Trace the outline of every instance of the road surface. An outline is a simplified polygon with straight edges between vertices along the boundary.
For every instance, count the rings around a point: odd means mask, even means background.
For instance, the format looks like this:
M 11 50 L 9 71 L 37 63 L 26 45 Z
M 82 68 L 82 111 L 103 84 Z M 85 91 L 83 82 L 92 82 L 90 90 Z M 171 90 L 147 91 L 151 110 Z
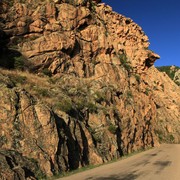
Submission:
M 89 170 L 79 173 L 66 177 L 61 178 L 58 180 L 135 180 L 133 179 L 142 180 L 180 180 L 180 144 L 164 144 L 157 148 L 152 149 L 138 154 L 122 160 L 118 161 L 117 162 L 105 165 Z

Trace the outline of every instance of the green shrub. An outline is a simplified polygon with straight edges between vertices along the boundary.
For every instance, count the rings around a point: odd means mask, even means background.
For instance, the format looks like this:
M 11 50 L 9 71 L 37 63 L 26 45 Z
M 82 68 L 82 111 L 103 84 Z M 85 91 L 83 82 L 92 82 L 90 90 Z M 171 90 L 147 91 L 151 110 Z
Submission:
M 96 102 L 91 101 L 86 97 L 82 96 L 82 93 L 80 97 L 79 95 L 79 97 L 74 99 L 74 103 L 77 111 L 80 111 L 86 108 L 87 109 L 88 109 L 90 113 L 98 112 L 97 111 L 98 107 L 97 106 L 95 103 Z
M 25 59 L 26 61 L 25 57 L 20 54 L 17 50 L 9 49 L 6 48 L 6 50 L 0 52 L 0 66 L 1 66 L 8 69 L 16 69 L 23 70 L 25 65 Z
M 119 58 L 122 65 L 126 64 L 127 62 L 127 57 L 125 53 L 121 53 L 123 54 L 119 54 Z
M 101 101 L 106 101 L 106 96 L 104 92 L 96 91 L 94 95 L 95 97 L 95 101 L 99 103 L 103 102 Z
M 87 106 L 87 102 L 86 98 L 82 97 L 80 97 L 76 99 L 75 100 L 76 109 L 81 111 L 81 110 Z
M 101 135 L 97 133 L 95 133 L 93 134 L 92 135 L 93 138 L 96 142 L 101 143 Z
M 148 97 L 150 91 L 152 91 L 148 88 L 146 88 L 145 93 Z
M 25 58 L 22 56 L 17 56 L 19 57 L 14 57 L 14 68 L 16 69 L 23 70 L 24 68 L 25 62 Z
M 122 66 L 129 72 L 133 69 L 132 68 L 130 64 L 130 62 L 128 62 L 128 60 L 127 56 L 125 52 L 121 53 L 123 54 L 119 54 L 119 58 Z
M 139 74 L 134 74 L 134 76 L 137 82 L 138 82 L 139 84 L 141 79 Z
M 101 141 L 101 134 L 97 132 L 96 133 L 96 129 L 89 126 L 88 129 L 91 135 L 94 140 L 95 141 L 100 143 Z
M 98 108 L 97 108 L 96 104 L 92 103 L 93 102 L 88 102 L 86 106 L 88 109 L 90 113 L 96 113 Z
M 50 97 L 50 94 L 48 89 L 41 88 L 37 87 L 35 87 L 35 90 L 38 94 L 39 95 L 43 97 Z
M 94 127 L 93 129 L 90 125 L 88 128 L 88 129 L 91 134 L 94 134 L 96 132 Z
M 175 139 L 173 135 L 171 133 L 168 138 L 170 142 L 174 142 L 174 138 Z
M 133 95 L 131 91 L 127 91 L 127 96 L 128 100 L 129 98 L 133 98 Z
M 90 8 L 92 12 L 95 12 L 96 10 L 95 6 L 97 5 L 92 1 L 90 1 Z
M 41 169 L 37 160 L 33 158 L 32 158 L 27 159 L 31 162 L 32 165 L 33 163 L 33 170 L 35 171 L 33 171 L 35 175 L 38 180 L 43 180 L 47 179 L 45 174 Z
M 55 108 L 57 109 L 61 109 L 60 110 L 65 112 L 69 114 L 70 114 L 73 109 L 73 105 L 70 99 L 67 99 L 66 98 L 62 99 L 61 101 L 59 101 L 55 104 Z
M 52 76 L 52 72 L 47 68 L 46 68 L 42 70 L 42 73 L 47 76 L 51 77 Z
M 108 129 L 112 134 L 116 134 L 117 129 L 116 125 L 110 124 L 108 128 Z
M 14 4 L 14 0 L 3 0 L 3 2 L 7 3 L 11 8 Z
M 8 138 L 7 140 L 6 136 L 0 136 L 0 146 L 2 146 L 8 142 Z
M 16 85 L 17 84 L 25 84 L 27 80 L 27 77 L 25 76 L 16 75 L 16 76 L 12 74 L 9 74 L 8 76 L 11 81 Z
M 158 136 L 159 140 L 159 142 L 162 142 L 164 138 L 163 139 L 164 136 L 163 131 L 158 129 L 159 130 L 155 130 L 155 134 Z

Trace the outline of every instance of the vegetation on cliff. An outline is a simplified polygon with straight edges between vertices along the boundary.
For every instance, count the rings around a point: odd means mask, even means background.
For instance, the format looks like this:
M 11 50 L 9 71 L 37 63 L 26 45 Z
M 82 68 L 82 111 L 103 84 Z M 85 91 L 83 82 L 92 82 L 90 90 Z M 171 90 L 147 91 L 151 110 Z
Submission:
M 180 78 L 178 74 L 177 76 L 177 74 L 180 69 L 180 67 L 176 66 L 160 66 L 156 68 L 161 72 L 165 72 L 177 85 L 180 85 Z

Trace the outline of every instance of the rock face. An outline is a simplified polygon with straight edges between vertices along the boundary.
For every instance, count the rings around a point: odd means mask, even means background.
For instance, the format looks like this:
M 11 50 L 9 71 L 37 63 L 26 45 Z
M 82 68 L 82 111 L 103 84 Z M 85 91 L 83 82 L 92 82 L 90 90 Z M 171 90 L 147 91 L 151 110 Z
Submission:
M 5 20 L 6 24 L 2 23 L 3 30 L 10 38 L 9 46 L 15 48 L 32 63 L 36 70 L 40 71 L 45 68 L 48 68 L 53 74 L 62 73 L 74 74 L 79 77 L 88 77 L 95 76 L 102 68 L 102 64 L 130 64 L 134 71 L 141 73 L 150 67 L 159 56 L 147 49 L 149 44 L 148 38 L 144 33 L 141 28 L 130 19 L 116 13 L 108 6 L 104 4 L 95 4 L 90 1 L 84 5 L 78 6 L 67 3 L 60 3 L 56 4 L 52 2 L 48 3 L 39 2 L 39 4 L 33 2 L 25 4 L 20 3 L 16 3 L 10 8 L 6 7 L 0 17 Z M 112 22 L 108 20 L 112 18 Z
M 180 69 L 175 73 L 174 80 L 176 83 L 176 84 L 180 85 Z
M 179 120 L 180 114 L 179 107 L 180 89 L 168 77 L 158 71 L 153 67 L 153 63 L 159 56 L 148 49 L 149 44 L 148 38 L 139 26 L 130 19 L 116 13 L 108 6 L 98 1 L 44 1 L 38 1 L 30 0 L 26 2 L 3 0 L 0 4 L 0 36 L 4 42 L 0 44 L 1 52 L 0 65 L 7 68 L 13 68 L 26 69 L 39 75 L 34 75 L 30 73 L 9 71 L 1 69 L 0 78 L 0 129 L 0 157 L 0 177 L 7 179 L 17 179 L 18 176 L 24 178 L 39 178 L 52 175 L 91 164 L 100 164 L 134 151 L 158 145 L 158 138 L 163 141 L 166 136 L 170 142 L 179 142 Z M 52 76 L 51 78 L 43 75 L 44 74 Z
M 0 120 L 1 136 L 1 140 L 0 144 L 2 149 L 18 151 L 23 155 L 21 156 L 30 157 L 40 162 L 41 169 L 48 174 L 52 174 L 50 170 L 51 169 L 51 165 L 55 160 L 55 154 L 57 150 L 58 139 L 58 135 L 54 117 L 51 111 L 46 107 L 42 105 L 37 103 L 30 94 L 28 94 L 25 90 L 21 89 L 12 90 L 6 87 L 1 86 L 1 107 L 0 105 L 1 113 L 0 111 L 1 116 Z M 14 162 L 15 165 L 18 166 L 20 162 Z M 13 162 L 13 158 L 9 157 L 11 158 Z
M 179 143 L 180 141 L 180 130 L 179 132 L 180 126 L 180 90 L 179 86 L 172 81 L 166 73 L 160 72 L 155 68 L 151 68 L 151 69 L 148 73 L 145 81 L 149 84 L 151 90 L 153 91 L 154 101 L 156 105 L 157 114 L 156 121 L 155 131 L 161 142 L 165 142 L 172 143 L 172 142 Z

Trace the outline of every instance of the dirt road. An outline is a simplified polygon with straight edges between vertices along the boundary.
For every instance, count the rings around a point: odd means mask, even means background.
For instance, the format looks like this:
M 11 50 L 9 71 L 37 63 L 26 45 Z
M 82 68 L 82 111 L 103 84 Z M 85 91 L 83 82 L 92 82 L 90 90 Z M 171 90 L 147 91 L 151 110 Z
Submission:
M 117 162 L 101 166 L 97 168 L 89 170 L 76 174 L 66 177 L 58 179 L 61 180 L 135 180 L 133 179 L 142 180 L 180 180 L 180 144 L 176 145 L 168 144 L 164 144 L 166 145 L 162 145 L 158 148 L 152 149 L 142 153 L 133 156 Z

